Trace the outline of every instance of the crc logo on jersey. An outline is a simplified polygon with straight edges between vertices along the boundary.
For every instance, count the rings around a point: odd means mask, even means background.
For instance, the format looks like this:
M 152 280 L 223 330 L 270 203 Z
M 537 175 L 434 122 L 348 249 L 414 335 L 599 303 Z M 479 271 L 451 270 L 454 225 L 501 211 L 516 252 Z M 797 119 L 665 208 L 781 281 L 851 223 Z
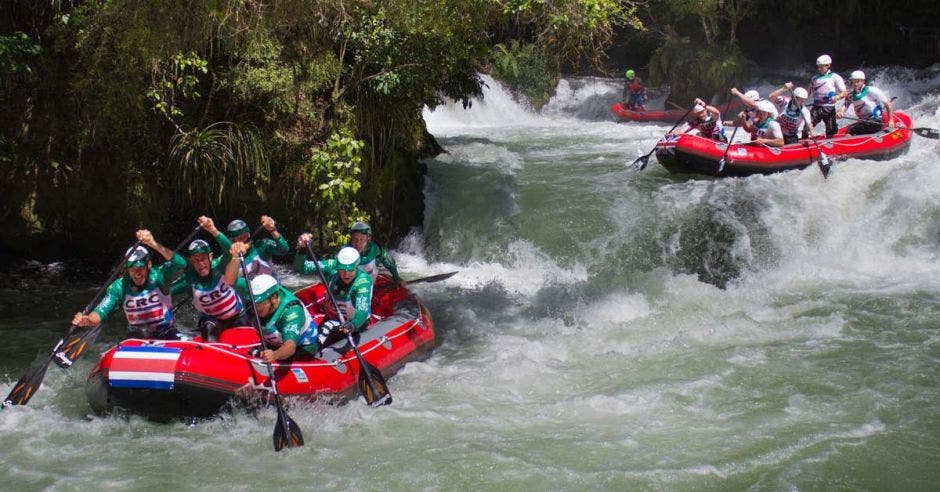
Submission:
M 124 308 L 136 308 L 147 306 L 151 304 L 157 304 L 161 302 L 160 296 L 157 294 L 153 294 L 146 298 L 141 297 L 139 298 L 129 299 L 124 302 Z
M 205 304 L 211 304 L 221 298 L 226 296 L 231 289 L 225 282 L 221 282 L 218 289 L 199 296 L 200 303 Z

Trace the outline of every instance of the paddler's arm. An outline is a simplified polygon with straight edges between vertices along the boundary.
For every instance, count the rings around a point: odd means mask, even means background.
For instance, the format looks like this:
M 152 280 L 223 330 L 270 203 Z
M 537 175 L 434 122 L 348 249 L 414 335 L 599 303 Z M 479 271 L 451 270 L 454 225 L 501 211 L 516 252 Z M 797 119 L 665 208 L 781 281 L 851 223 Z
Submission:
M 306 319 L 303 307 L 297 303 L 286 308 L 276 322 L 278 331 L 281 333 L 283 344 L 276 350 L 267 350 L 262 352 L 261 356 L 267 362 L 272 362 L 276 360 L 282 360 L 293 356 L 299 343 Z M 282 298 L 280 302 L 285 302 Z
M 200 226 L 210 234 L 216 241 L 219 245 L 222 252 L 228 252 L 232 244 L 228 237 L 220 232 L 214 224 L 212 219 L 205 216 L 200 216 L 197 220 Z
M 295 271 L 302 274 L 315 274 L 317 270 L 316 266 L 312 260 L 308 260 L 306 256 L 306 250 L 308 245 L 312 238 L 312 234 L 308 233 L 303 233 L 298 238 L 296 245 L 296 251 L 293 266 Z M 319 261 L 320 268 L 324 270 L 324 274 L 328 276 L 327 270 L 331 268 L 330 260 Z
M 371 308 L 372 280 L 368 275 L 364 275 L 354 280 L 351 290 L 351 295 L 355 312 L 348 321 L 352 326 L 354 331 L 359 332 L 365 328 L 368 321 Z
M 124 296 L 124 278 L 117 278 L 107 289 L 105 295 L 101 301 L 90 314 L 84 315 L 80 312 L 73 317 L 72 324 L 78 327 L 96 326 L 108 318 L 108 317 L 116 308 Z
M 270 257 L 272 255 L 282 256 L 288 254 L 290 250 L 290 246 L 285 237 L 277 231 L 275 221 L 269 216 L 263 215 L 261 218 L 261 224 L 269 233 L 274 242 L 269 244 L 265 247 L 265 251 L 261 251 L 262 255 Z
M 392 280 L 404 286 L 399 274 L 396 263 L 394 259 L 387 248 L 379 247 L 380 252 L 377 258 L 392 276 Z
M 224 274 L 224 281 L 231 286 L 236 286 L 241 264 L 239 254 L 244 255 L 246 254 L 248 247 L 246 243 L 236 242 L 230 245 L 228 253 L 230 259 L 229 260 L 226 266 Z

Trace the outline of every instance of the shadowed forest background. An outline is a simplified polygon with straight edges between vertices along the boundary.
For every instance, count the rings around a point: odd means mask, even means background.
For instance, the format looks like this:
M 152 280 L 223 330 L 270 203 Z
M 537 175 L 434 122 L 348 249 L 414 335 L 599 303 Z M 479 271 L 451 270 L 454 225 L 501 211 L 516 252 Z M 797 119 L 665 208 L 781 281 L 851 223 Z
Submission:
M 514 0 L 262 1 L 62 1 L 7 1 L 0 5 L 0 99 L 4 116 L 0 125 L 0 264 L 21 258 L 113 260 L 109 253 L 130 242 L 134 229 L 147 226 L 169 245 L 191 229 L 198 214 L 212 215 L 221 226 L 238 216 L 254 224 L 262 213 L 273 215 L 289 238 L 302 230 L 314 230 L 322 249 L 338 243 L 351 220 L 370 219 L 381 242 L 393 242 L 421 223 L 423 174 L 419 158 L 441 151 L 423 125 L 421 110 L 451 99 L 466 101 L 481 94 L 480 72 L 491 74 L 537 108 L 547 101 L 561 75 L 621 75 L 626 66 L 634 67 L 649 84 L 670 86 L 673 101 L 686 101 L 691 95 L 722 94 L 728 86 L 745 82 L 756 67 L 808 67 L 821 52 L 832 55 L 838 72 L 875 65 L 927 67 L 940 59 L 940 10 L 934 1 L 846 1 L 828 5 L 807 1 L 724 0 L 688 1 L 559 0 L 555 1 Z

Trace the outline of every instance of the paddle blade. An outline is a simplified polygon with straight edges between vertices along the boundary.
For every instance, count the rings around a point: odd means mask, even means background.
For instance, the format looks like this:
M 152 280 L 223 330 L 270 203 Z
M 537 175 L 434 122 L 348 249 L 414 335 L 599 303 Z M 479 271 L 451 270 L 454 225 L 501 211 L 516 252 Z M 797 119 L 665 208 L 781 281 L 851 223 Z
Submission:
M 94 342 L 100 333 L 102 324 L 100 324 L 94 327 L 84 330 L 71 331 L 62 341 L 60 348 L 56 350 L 53 356 L 53 361 L 59 366 L 66 369 L 70 367 L 79 356 L 84 352 L 88 345 Z
M 363 361 L 364 365 L 361 369 L 359 374 L 358 385 L 361 393 L 369 406 L 376 407 L 391 404 L 392 398 L 384 378 L 379 370 L 367 362 Z
M 646 155 L 639 157 L 634 161 L 632 165 L 635 171 L 642 171 L 647 165 L 651 154 L 646 154 Z
M 455 272 L 450 272 L 416 279 L 407 281 L 405 283 L 409 285 L 417 283 L 430 283 L 442 281 L 447 279 L 459 273 L 458 271 L 453 271 Z
M 726 163 L 726 159 L 724 158 L 723 158 L 719 161 L 718 168 L 718 174 L 720 174 L 722 173 Z
M 273 435 L 273 442 L 276 453 L 286 447 L 291 448 L 304 446 L 304 440 L 300 428 L 287 414 L 278 401 L 278 418 Z
M 931 139 L 940 139 L 940 130 L 931 128 L 914 128 L 911 130 L 920 136 Z
M 31 398 L 39 388 L 47 371 L 51 357 L 46 357 L 43 362 L 32 367 L 22 376 L 2 403 L 3 408 L 14 405 L 26 405 Z
M 820 160 L 818 161 L 818 165 L 821 172 L 826 180 L 831 172 L 831 162 L 826 154 L 820 152 Z

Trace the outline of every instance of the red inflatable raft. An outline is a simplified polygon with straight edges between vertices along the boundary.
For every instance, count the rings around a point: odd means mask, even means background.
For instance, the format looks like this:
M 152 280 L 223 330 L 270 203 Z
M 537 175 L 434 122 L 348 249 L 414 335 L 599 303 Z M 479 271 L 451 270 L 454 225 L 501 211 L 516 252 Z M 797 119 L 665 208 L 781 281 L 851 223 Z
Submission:
M 692 134 L 665 136 L 657 143 L 656 154 L 658 161 L 668 170 L 675 173 L 694 173 L 717 176 L 746 176 L 754 174 L 769 174 L 788 170 L 805 168 L 819 160 L 819 151 L 811 139 L 777 148 L 745 143 L 732 144 L 729 150 L 726 144 Z M 906 113 L 894 112 L 893 117 L 896 128 L 893 132 L 882 131 L 875 134 L 853 136 L 847 135 L 845 126 L 831 139 L 816 138 L 820 149 L 832 160 L 844 160 L 850 158 L 884 160 L 893 158 L 906 152 L 910 146 L 911 132 L 911 119 Z M 723 170 L 719 171 L 719 163 L 728 150 Z
M 628 109 L 620 102 L 616 102 L 611 106 L 611 110 L 618 119 L 622 121 L 636 121 L 645 122 L 650 121 L 674 123 L 686 114 L 686 110 L 658 110 L 636 111 Z
M 104 353 L 86 380 L 86 396 L 94 411 L 102 415 L 119 408 L 158 420 L 168 420 L 179 417 L 207 417 L 215 415 L 232 401 L 265 401 L 271 397 L 271 379 L 264 363 L 250 354 L 260 345 L 256 330 L 250 327 L 225 329 L 217 343 L 206 343 L 197 338 L 191 341 L 170 341 L 135 339 L 124 340 Z M 376 282 L 373 295 L 373 314 L 370 327 L 362 333 L 358 345 L 363 358 L 388 377 L 407 362 L 426 356 L 434 346 L 435 335 L 429 313 L 411 292 L 380 276 Z M 277 387 L 282 397 L 299 396 L 310 398 L 323 397 L 340 401 L 356 396 L 359 363 L 345 339 L 319 352 L 316 357 L 298 358 L 273 364 Z M 324 318 L 325 289 L 321 283 L 300 290 L 295 293 L 318 323 Z

